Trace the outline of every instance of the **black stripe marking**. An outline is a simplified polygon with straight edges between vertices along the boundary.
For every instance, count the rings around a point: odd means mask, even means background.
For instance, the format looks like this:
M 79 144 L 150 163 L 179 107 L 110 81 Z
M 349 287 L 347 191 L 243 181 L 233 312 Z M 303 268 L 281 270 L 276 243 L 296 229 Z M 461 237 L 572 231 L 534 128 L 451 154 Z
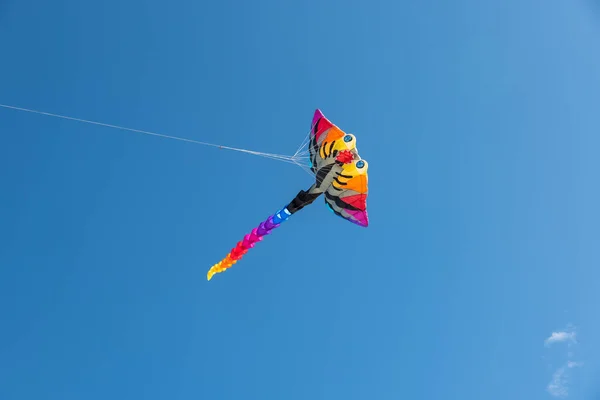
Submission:
M 360 209 L 350 204 L 346 203 L 338 197 L 334 196 L 327 192 L 325 192 L 325 195 L 326 199 L 335 204 L 338 208 L 348 210 L 357 211 L 361 211 Z
M 316 186 L 319 187 L 322 183 L 324 179 L 334 166 L 336 164 L 328 164 L 323 167 L 317 172 L 316 177 Z
M 334 181 L 337 183 L 342 186 L 346 186 L 347 184 L 347 183 L 339 181 L 340 180 L 336 177 L 335 176 Z
M 328 151 L 329 155 L 327 156 L 328 158 L 330 154 L 331 155 L 332 150 L 335 143 L 335 139 L 334 141 L 332 141 Z

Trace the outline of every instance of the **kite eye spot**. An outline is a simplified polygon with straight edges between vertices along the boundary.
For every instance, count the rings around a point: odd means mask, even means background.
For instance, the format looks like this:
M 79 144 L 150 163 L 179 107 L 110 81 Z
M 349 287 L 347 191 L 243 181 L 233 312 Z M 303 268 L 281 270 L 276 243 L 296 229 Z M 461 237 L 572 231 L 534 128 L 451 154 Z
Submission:
M 364 167 L 365 164 L 363 160 L 359 160 L 356 164 L 356 167 L 360 169 Z
M 352 135 L 347 135 L 349 134 L 345 135 L 343 141 L 344 139 L 344 142 L 348 143 L 352 141 L 353 139 Z

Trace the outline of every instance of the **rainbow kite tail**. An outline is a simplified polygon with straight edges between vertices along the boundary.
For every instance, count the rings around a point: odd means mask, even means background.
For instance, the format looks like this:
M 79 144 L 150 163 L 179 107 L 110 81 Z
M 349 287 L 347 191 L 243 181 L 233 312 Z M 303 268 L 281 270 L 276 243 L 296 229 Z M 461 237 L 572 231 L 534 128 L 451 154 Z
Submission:
M 207 280 L 211 280 L 214 274 L 222 272 L 229 268 L 239 260 L 258 242 L 262 241 L 265 236 L 271 233 L 272 230 L 278 227 L 290 217 L 292 213 L 286 207 L 268 218 L 262 222 L 241 240 L 237 244 L 227 255 L 226 257 L 211 267 L 207 274 Z

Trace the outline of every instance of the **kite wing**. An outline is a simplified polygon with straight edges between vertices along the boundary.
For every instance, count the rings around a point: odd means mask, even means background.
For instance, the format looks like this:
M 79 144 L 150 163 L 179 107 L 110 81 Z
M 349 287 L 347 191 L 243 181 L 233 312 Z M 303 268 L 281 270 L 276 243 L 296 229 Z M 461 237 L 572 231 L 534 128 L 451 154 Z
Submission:
M 339 173 L 325 192 L 325 201 L 327 205 L 333 213 L 343 218 L 360 226 L 367 227 L 369 223 L 366 205 L 366 201 L 368 193 L 368 164 L 365 160 L 359 159 L 344 165 L 341 173 Z
M 316 174 L 319 169 L 325 164 L 330 163 L 337 155 L 340 150 L 345 149 L 352 146 L 352 143 L 348 143 L 347 140 L 342 140 L 347 136 L 354 141 L 354 135 L 347 135 L 340 129 L 326 118 L 321 111 L 317 109 L 314 114 L 313 118 L 309 144 L 309 152 L 312 172 Z

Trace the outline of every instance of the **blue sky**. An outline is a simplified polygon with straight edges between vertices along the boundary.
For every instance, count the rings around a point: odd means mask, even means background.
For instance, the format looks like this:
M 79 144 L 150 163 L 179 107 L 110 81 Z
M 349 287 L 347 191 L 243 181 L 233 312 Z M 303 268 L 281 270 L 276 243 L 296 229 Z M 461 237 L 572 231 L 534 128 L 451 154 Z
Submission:
M 264 152 L 292 154 L 307 133 L 315 107 L 357 138 L 361 156 L 370 163 L 369 228 L 363 229 L 333 216 L 320 200 L 303 210 L 247 254 L 234 268 L 206 283 L 206 273 L 244 234 L 311 184 L 310 177 L 298 167 L 258 157 L 0 108 L 0 398 L 8 400 L 203 399 L 546 399 L 554 396 L 548 387 L 558 381 L 572 399 L 596 399 L 599 394 L 600 324 L 597 319 L 600 205 L 597 175 L 600 89 L 600 7 L 593 1 L 510 0 L 499 3 L 471 0 L 416 2 L 305 1 L 290 5 L 283 2 L 100 1 L 0 1 L 0 103 Z

